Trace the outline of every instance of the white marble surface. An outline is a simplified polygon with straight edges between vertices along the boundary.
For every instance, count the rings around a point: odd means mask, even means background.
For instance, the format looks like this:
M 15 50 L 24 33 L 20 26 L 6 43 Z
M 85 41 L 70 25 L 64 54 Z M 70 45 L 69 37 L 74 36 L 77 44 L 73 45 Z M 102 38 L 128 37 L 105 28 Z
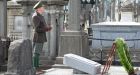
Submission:
M 73 69 L 65 69 L 57 68 L 53 68 L 45 71 L 47 73 L 43 74 L 41 75 L 89 75 L 87 74 L 73 74 Z M 127 75 L 127 74 L 123 67 L 119 66 L 112 66 L 109 71 L 109 75 Z
M 73 69 L 68 69 L 56 68 L 52 68 L 48 70 L 43 70 L 46 72 L 43 74 L 40 75 L 89 75 L 87 74 L 73 74 Z M 109 71 L 109 75 L 127 75 L 127 74 L 123 67 L 119 66 L 111 66 L 110 70 Z M 4 75 L 4 74 L 0 72 L 0 75 Z M 103 66 L 102 67 L 103 69 Z M 140 70 L 140 67 L 139 68 Z
M 66 54 L 65 53 L 63 62 L 66 66 L 67 65 L 73 68 L 84 72 L 87 73 L 94 75 L 96 75 L 96 73 L 100 73 L 101 68 L 101 64 L 98 63 L 85 58 L 74 54 Z

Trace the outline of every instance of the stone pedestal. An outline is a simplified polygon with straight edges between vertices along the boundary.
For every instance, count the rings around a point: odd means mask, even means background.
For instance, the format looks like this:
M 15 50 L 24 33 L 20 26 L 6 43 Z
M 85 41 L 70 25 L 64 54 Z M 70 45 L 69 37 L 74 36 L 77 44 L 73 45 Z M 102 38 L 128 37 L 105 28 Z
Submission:
M 81 10 L 81 5 L 80 0 L 69 0 L 69 10 L 68 23 L 68 27 L 66 31 L 65 32 L 61 32 L 60 35 L 59 46 L 58 57 L 63 57 L 64 54 L 72 53 L 75 54 L 85 57 L 89 56 L 88 55 L 89 50 L 88 47 L 89 49 L 88 44 L 88 35 L 80 30 L 81 29 L 80 26 L 80 14 L 79 14 Z M 57 58 L 59 59 L 56 60 L 61 60 L 58 62 L 61 62 L 62 59 Z
M 58 56 L 62 56 L 62 58 L 64 54 L 72 53 L 75 54 L 86 57 L 88 56 L 89 49 L 88 44 L 88 35 L 86 33 L 82 32 L 78 31 L 80 32 L 76 31 L 78 32 L 68 31 L 70 32 L 62 32 L 60 36 L 60 43 Z
M 8 67 L 6 68 L 8 69 L 6 74 L 4 75 L 35 75 L 35 71 L 32 64 L 33 63 L 32 60 L 32 45 L 30 40 L 17 40 L 13 42 L 12 42 L 9 49 L 8 66 L 7 64 Z

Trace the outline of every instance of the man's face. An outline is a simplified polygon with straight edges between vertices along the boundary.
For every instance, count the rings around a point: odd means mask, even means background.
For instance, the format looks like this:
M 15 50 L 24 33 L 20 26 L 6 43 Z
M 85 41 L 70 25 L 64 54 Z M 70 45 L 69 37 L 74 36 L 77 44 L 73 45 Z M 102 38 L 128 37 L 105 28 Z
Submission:
M 41 7 L 37 9 L 41 14 L 45 12 L 45 8 L 43 7 Z
M 45 8 L 43 7 L 40 8 L 40 9 L 42 12 L 43 14 L 45 12 Z

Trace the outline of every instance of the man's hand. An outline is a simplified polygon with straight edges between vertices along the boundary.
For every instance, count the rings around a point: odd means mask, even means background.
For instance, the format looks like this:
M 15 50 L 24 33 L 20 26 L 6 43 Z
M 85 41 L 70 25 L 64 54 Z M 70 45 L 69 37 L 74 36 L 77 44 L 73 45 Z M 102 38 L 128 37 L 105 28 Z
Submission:
M 51 26 L 46 26 L 45 29 L 46 32 L 50 31 L 52 28 Z

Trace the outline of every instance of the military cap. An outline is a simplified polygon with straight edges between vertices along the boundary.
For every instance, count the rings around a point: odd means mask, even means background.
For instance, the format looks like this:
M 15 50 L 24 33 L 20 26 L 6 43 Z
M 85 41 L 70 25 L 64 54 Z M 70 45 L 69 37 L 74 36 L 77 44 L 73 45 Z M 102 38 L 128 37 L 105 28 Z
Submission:
M 42 2 L 43 1 L 39 1 L 39 2 L 35 4 L 33 8 L 36 9 L 44 6 Z

